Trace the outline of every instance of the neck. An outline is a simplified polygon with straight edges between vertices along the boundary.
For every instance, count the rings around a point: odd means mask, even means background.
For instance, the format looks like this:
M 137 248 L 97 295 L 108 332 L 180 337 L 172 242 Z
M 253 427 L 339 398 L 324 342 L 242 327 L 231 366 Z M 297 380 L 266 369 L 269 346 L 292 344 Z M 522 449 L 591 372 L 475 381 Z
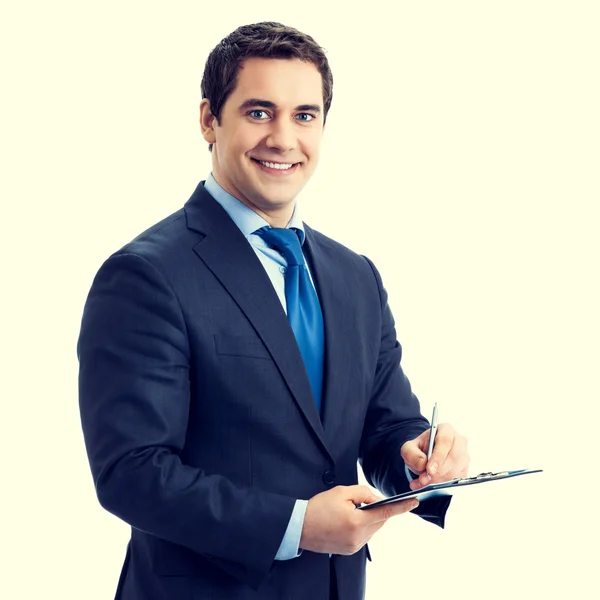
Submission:
M 250 199 L 246 197 L 236 189 L 223 181 L 217 169 L 213 168 L 212 175 L 217 183 L 227 192 L 263 218 L 272 227 L 285 228 L 290 221 L 294 213 L 295 207 L 295 200 L 291 202 L 277 206 L 262 207 L 256 204 Z
M 246 205 L 268 222 L 271 227 L 278 228 L 285 228 L 291 220 L 294 210 L 294 206 L 289 207 L 285 206 L 285 211 L 272 211 L 266 212 L 255 206 L 250 205 Z

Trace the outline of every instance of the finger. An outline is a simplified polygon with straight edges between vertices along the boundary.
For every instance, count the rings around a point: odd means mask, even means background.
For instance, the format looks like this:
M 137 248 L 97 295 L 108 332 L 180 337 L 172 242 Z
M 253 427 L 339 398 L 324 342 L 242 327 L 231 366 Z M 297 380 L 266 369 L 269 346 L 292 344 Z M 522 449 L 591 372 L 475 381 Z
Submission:
M 467 438 L 458 434 L 455 436 L 452 448 L 444 463 L 439 466 L 437 475 L 445 479 L 459 476 L 462 471 L 467 468 L 470 462 L 470 457 L 467 450 Z
M 436 474 L 433 479 L 436 481 L 443 481 L 453 477 L 459 473 L 460 469 L 456 469 L 456 462 L 449 457 L 442 465 L 440 465 Z
M 417 475 L 409 483 L 410 489 L 414 491 L 422 488 L 432 483 L 433 478 L 424 470 L 423 472 Z
M 421 445 L 419 438 L 423 437 L 425 444 L 428 444 L 430 429 L 417 438 L 404 444 L 401 449 L 401 455 L 407 467 L 414 473 L 420 473 L 424 471 L 427 463 L 427 456 L 420 447 Z
M 351 501 L 355 504 L 369 504 L 384 499 L 377 495 L 368 487 L 364 485 L 354 485 L 352 486 L 340 486 L 342 489 L 346 499 Z
M 407 500 L 385 504 L 379 507 L 374 508 L 367 511 L 359 511 L 367 514 L 368 519 L 372 524 L 386 521 L 390 518 L 394 516 L 406 513 L 414 509 L 419 505 L 419 501 L 413 498 Z
M 367 526 L 364 531 L 365 531 L 365 538 L 364 543 L 368 542 L 372 536 L 384 526 L 387 520 L 383 519 Z M 412 510 L 418 506 L 418 501 Z M 371 512 L 370 510 L 366 512 Z
M 421 487 L 423 487 L 428 485 L 433 482 L 431 481 L 433 480 L 432 476 L 427 473 L 427 471 L 425 471 L 419 476 L 418 480 Z
M 431 484 L 437 484 L 447 482 L 456 479 L 462 478 L 467 476 L 467 469 L 459 470 L 452 468 L 444 475 L 439 474 L 435 476 L 432 480 Z
M 374 534 L 385 525 L 385 521 L 380 521 L 365 528 L 365 543 L 368 543 Z
M 415 491 L 421 489 L 427 485 L 429 484 L 427 483 L 422 483 L 420 478 L 416 478 L 418 479 L 415 479 L 409 483 L 409 486 L 412 491 Z
M 430 459 L 427 463 L 426 469 L 429 474 L 433 476 L 438 472 L 439 466 L 445 462 L 453 446 L 455 435 L 454 429 L 448 424 L 440 424 L 435 439 L 434 448 Z

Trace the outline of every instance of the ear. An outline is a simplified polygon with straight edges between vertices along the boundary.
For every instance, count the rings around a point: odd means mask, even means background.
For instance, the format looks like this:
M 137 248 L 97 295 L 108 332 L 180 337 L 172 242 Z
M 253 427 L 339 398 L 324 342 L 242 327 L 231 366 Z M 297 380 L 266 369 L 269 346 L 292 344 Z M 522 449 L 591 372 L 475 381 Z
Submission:
M 214 128 L 214 124 L 216 123 L 216 119 L 210 109 L 210 102 L 208 98 L 203 98 L 200 104 L 200 123 L 202 135 L 207 143 L 212 144 L 216 143 L 216 138 Z

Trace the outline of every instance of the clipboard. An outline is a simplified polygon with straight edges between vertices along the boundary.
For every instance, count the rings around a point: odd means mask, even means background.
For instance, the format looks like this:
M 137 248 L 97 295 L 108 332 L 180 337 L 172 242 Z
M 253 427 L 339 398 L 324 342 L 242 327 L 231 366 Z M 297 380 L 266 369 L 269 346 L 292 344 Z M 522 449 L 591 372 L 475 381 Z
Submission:
M 435 484 L 431 484 L 415 491 L 411 491 L 389 497 L 373 503 L 367 504 L 357 507 L 359 510 L 368 510 L 375 507 L 408 499 L 415 498 L 422 500 L 435 497 L 451 495 L 458 490 L 469 486 L 493 481 L 497 481 L 528 474 L 543 472 L 543 469 L 519 469 L 521 470 L 505 471 L 494 473 L 490 472 L 482 473 L 472 477 L 458 478 L 446 482 Z

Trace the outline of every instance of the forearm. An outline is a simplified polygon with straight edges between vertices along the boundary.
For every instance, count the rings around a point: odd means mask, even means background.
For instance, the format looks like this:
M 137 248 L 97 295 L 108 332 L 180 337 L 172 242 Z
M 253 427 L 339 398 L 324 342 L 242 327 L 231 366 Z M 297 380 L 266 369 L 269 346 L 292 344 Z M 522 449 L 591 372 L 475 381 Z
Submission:
M 268 550 L 263 554 L 274 556 L 289 521 L 295 502 L 293 498 L 259 491 L 235 485 L 223 476 L 205 474 L 200 470 L 182 464 L 177 456 L 164 449 L 148 448 L 128 454 L 113 465 L 108 475 L 101 478 L 97 483 L 98 498 L 102 506 L 134 527 L 156 536 L 206 554 L 247 565 L 251 569 L 262 569 L 265 565 L 253 564 L 264 552 L 257 552 L 257 546 Z

